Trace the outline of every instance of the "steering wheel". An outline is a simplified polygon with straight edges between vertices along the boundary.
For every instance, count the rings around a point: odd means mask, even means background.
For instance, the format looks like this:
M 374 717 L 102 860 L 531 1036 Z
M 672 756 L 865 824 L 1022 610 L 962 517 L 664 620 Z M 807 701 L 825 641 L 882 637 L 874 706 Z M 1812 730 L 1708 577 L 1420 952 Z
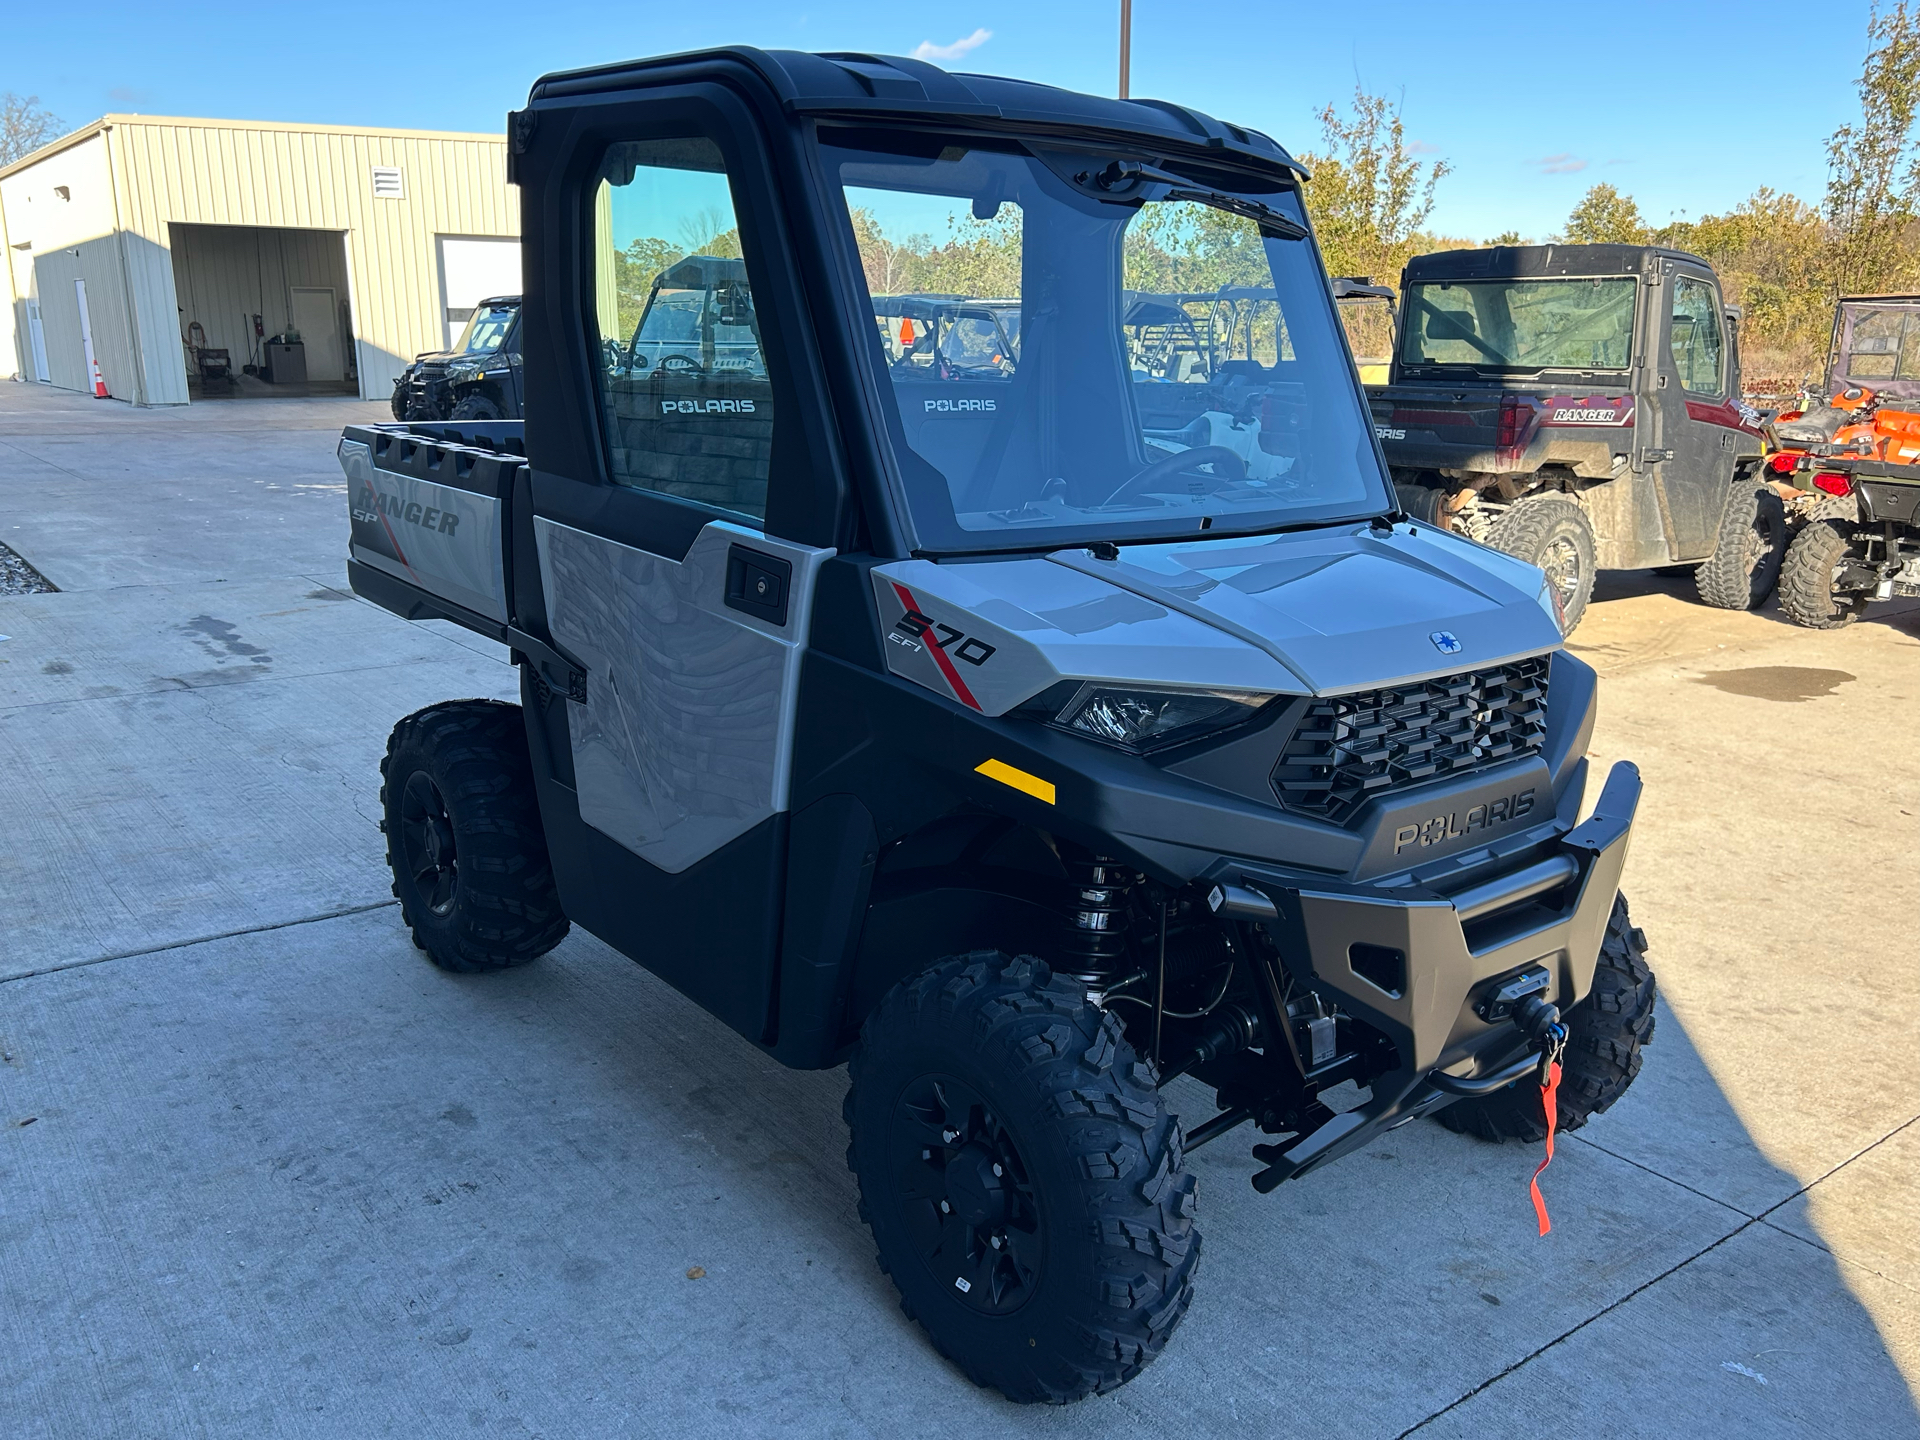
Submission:
M 662 355 L 655 365 L 656 373 L 673 372 L 705 374 L 705 367 L 698 360 L 680 353 Z
M 1237 453 L 1223 446 L 1207 445 L 1177 452 L 1150 463 L 1118 486 L 1103 503 L 1112 504 L 1131 492 L 1143 490 L 1154 483 L 1173 475 L 1192 471 L 1203 465 L 1211 464 L 1220 478 L 1232 481 L 1244 480 L 1246 475 L 1245 463 Z

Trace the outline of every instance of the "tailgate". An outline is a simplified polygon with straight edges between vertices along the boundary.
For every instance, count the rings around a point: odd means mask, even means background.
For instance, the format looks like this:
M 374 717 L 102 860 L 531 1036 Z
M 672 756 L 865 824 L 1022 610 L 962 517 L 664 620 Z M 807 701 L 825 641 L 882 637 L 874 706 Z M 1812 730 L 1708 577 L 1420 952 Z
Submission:
M 498 633 L 510 619 L 505 556 L 505 526 L 515 476 L 525 461 L 521 456 L 433 435 L 428 427 L 372 425 L 347 427 L 338 446 L 338 458 L 348 482 L 351 576 L 361 566 L 378 572 L 406 588 L 376 585 L 367 597 L 391 609 L 404 600 L 407 612 L 438 613 L 488 633 Z

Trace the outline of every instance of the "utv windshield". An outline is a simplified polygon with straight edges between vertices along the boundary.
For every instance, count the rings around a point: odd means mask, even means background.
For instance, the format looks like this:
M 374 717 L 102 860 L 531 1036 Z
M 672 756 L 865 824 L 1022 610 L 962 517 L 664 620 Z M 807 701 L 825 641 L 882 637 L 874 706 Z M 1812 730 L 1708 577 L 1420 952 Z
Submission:
M 1563 279 L 1428 282 L 1407 287 L 1401 356 L 1404 367 L 1461 367 L 1499 371 L 1558 369 L 1583 371 L 1624 370 L 1629 364 L 1637 283 L 1631 276 Z
M 453 353 L 460 355 L 490 355 L 499 349 L 517 312 L 517 305 L 481 306 L 476 309 L 453 347 Z
M 1099 539 L 1173 539 L 1213 529 L 1237 533 L 1378 514 L 1388 508 L 1386 489 L 1327 286 L 1294 189 L 1149 162 L 984 143 L 827 131 L 826 159 L 843 187 L 872 315 L 868 356 L 891 403 L 886 418 L 922 549 L 957 550 L 1057 547 Z

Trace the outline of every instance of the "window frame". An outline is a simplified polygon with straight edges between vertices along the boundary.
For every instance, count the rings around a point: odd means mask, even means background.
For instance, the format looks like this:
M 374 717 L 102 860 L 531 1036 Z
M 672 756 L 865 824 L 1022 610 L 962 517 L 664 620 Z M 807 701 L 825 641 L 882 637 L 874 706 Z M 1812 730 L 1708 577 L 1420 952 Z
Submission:
M 769 368 L 776 415 L 769 458 L 767 517 L 753 527 L 774 538 L 820 547 L 845 547 L 859 521 L 814 331 L 804 305 L 807 216 L 805 193 L 784 196 L 775 188 L 780 170 L 763 127 L 744 99 L 727 86 L 696 81 L 566 106 L 545 114 L 551 134 L 537 134 L 524 164 L 548 171 L 521 180 L 527 209 L 526 266 L 543 367 L 530 367 L 529 444 L 537 512 L 571 517 L 647 550 L 677 557 L 712 519 L 740 523 L 740 513 L 614 481 L 598 357 L 602 340 L 597 313 L 593 195 L 608 146 L 637 140 L 705 138 L 721 150 Z
M 1687 270 L 1675 270 L 1669 289 L 1666 306 L 1666 358 L 1683 394 L 1708 398 L 1725 398 L 1728 392 L 1730 365 L 1727 324 L 1719 288 L 1712 278 Z M 1719 340 L 1717 374 L 1711 389 L 1701 390 L 1689 387 L 1674 347 L 1681 284 L 1695 284 L 1705 291 L 1709 304 L 1708 314 Z

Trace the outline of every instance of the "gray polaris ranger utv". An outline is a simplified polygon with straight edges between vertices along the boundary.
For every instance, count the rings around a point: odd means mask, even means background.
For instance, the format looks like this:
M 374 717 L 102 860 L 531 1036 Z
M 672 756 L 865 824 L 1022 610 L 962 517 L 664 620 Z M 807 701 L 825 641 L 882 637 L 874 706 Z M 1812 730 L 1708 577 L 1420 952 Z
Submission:
M 1546 1132 L 1541 1074 L 1565 1047 L 1555 1121 L 1574 1127 L 1626 1090 L 1652 1026 L 1653 979 L 1617 888 L 1641 784 L 1621 763 L 1582 823 L 1595 672 L 1566 652 L 1541 570 L 1398 514 L 1301 200 L 1301 169 L 1268 137 L 1169 104 L 1107 100 L 869 55 L 767 54 L 742 48 L 547 77 L 509 124 L 524 221 L 525 431 L 400 425 L 348 429 L 353 588 L 404 616 L 447 618 L 508 644 L 521 668 L 521 705 L 452 701 L 401 720 L 384 764 L 385 831 L 405 923 L 436 965 L 471 972 L 529 962 L 578 924 L 643 964 L 767 1053 L 794 1067 L 849 1066 L 850 1162 L 883 1265 L 938 1349 L 1015 1400 L 1065 1401 L 1127 1381 L 1160 1351 L 1189 1304 L 1200 1245 L 1187 1153 L 1248 1123 L 1266 1133 L 1252 1184 L 1269 1191 L 1424 1115 L 1494 1140 Z M 1141 295 L 1227 294 L 1239 337 L 1208 364 L 1131 365 L 1126 317 Z M 660 279 L 689 258 L 737 261 L 677 348 L 628 343 Z M 926 353 L 906 295 L 937 296 L 962 348 Z

